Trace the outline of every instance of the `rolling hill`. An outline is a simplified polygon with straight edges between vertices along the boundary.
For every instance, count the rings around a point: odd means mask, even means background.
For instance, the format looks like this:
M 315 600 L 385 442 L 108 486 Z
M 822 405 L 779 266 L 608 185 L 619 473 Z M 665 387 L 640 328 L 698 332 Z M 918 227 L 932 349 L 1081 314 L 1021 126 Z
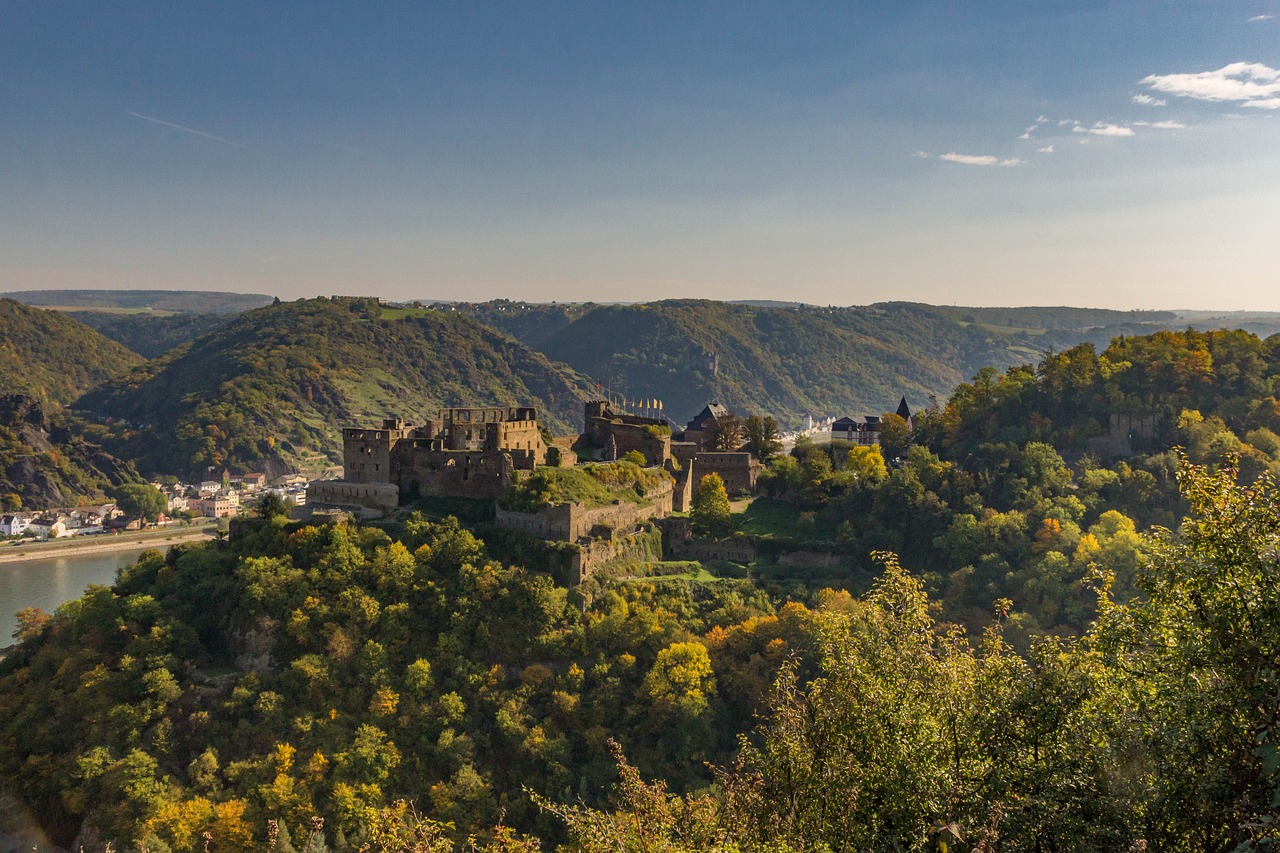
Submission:
M 342 426 L 377 422 L 391 415 L 420 423 L 444 405 L 532 404 L 552 431 L 575 431 L 588 383 L 535 351 L 466 317 L 427 309 L 388 309 L 371 300 L 319 298 L 271 305 L 243 314 L 209 334 L 177 348 L 82 398 L 76 406 L 88 415 L 115 424 L 111 448 L 138 461 L 142 470 L 199 473 L 208 466 L 275 471 L 294 469 L 316 472 L 340 461 Z
M 59 313 L 30 307 L 11 299 L 0 299 L 0 393 L 14 393 L 27 395 L 45 404 L 66 405 L 100 383 L 123 374 L 144 361 L 140 356 L 80 323 Z
M 738 411 L 772 414 L 786 424 L 797 423 L 805 413 L 820 414 L 891 411 L 903 393 L 914 406 L 925 404 L 931 395 L 942 395 L 985 365 L 1005 365 L 1033 358 L 1038 345 L 1025 334 L 998 332 L 937 317 L 907 305 L 862 308 L 762 307 L 690 300 L 600 307 L 564 326 L 539 347 L 548 357 L 564 362 L 622 396 L 663 399 L 666 412 L 679 422 L 690 417 L 708 401 L 717 400 Z

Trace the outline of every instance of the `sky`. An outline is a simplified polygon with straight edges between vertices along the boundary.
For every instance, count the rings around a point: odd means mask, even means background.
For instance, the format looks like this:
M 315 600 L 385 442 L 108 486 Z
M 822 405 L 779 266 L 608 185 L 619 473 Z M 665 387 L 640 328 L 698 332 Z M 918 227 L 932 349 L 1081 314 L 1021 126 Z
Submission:
M 278 2 L 158 3 L 7 0 L 0 4 L 0 291 L 53 288 L 166 288 L 261 292 L 288 298 L 324 294 L 375 295 L 398 300 L 639 301 L 664 298 L 773 299 L 842 306 L 903 299 L 938 304 L 1280 310 L 1280 0 L 1189 2 L 725 2 Z

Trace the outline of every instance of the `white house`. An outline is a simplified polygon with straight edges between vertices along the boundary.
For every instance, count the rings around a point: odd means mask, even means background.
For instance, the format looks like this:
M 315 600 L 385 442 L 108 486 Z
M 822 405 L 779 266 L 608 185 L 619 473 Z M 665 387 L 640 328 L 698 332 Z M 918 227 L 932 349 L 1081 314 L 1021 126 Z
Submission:
M 61 538 L 69 535 L 63 518 L 42 518 L 33 520 L 29 526 L 29 531 L 34 531 L 37 538 L 43 541 L 53 538 Z
M 27 513 L 17 513 L 0 516 L 0 535 L 11 536 L 20 535 L 27 530 L 32 521 L 32 516 Z

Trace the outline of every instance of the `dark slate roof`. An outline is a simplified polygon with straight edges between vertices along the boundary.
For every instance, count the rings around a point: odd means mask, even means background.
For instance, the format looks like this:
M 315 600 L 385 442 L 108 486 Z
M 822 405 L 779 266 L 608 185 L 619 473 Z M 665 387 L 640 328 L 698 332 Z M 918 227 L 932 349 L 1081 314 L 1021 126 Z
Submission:
M 912 415 L 910 409 L 904 396 L 903 396 L 896 411 L 896 414 L 905 419 L 910 419 Z
M 698 431 L 703 430 L 708 421 L 714 421 L 718 423 L 720 419 L 732 414 L 725 406 L 714 402 L 708 404 L 704 408 L 697 416 L 687 424 L 686 430 L 691 430 Z
M 859 430 L 878 425 L 882 419 L 878 416 L 855 416 L 842 418 L 834 422 L 831 427 L 831 431 L 846 431 L 850 429 Z

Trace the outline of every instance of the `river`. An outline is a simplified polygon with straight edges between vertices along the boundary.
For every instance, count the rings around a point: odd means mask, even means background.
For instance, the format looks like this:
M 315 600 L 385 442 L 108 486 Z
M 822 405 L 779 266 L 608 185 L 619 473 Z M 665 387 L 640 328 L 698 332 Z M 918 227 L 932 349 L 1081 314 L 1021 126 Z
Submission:
M 18 623 L 13 615 L 24 607 L 38 607 L 50 613 L 66 601 L 80 596 L 89 584 L 109 585 L 114 582 L 117 569 L 133 563 L 146 548 L 132 550 L 52 557 L 13 562 L 0 563 L 0 625 L 3 631 L 0 635 L 0 648 L 10 645 Z

